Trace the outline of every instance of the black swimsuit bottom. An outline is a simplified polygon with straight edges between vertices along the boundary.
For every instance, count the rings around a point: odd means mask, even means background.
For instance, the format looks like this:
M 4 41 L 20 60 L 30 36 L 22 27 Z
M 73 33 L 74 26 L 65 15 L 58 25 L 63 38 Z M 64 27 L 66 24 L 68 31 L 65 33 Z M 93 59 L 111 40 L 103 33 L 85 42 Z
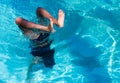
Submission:
M 50 48 L 51 43 L 47 44 L 47 45 L 42 47 L 40 46 L 33 48 L 32 49 L 31 55 L 32 54 L 34 56 L 40 56 L 41 57 L 51 52 L 52 50 Z M 36 39 L 34 41 L 42 42 L 43 41 L 51 34 L 47 33 L 40 33 L 40 36 Z M 43 44 L 48 41 L 50 41 L 48 39 L 44 42 L 43 43 Z
M 47 45 L 42 47 L 41 46 L 35 47 L 37 48 L 32 48 L 31 53 L 33 56 L 38 56 L 43 58 L 43 61 L 46 67 L 48 67 L 52 68 L 55 63 L 54 58 L 54 49 L 50 49 L 50 46 L 52 42 L 48 44 Z M 35 40 L 42 42 L 41 41 L 45 39 L 50 35 L 47 33 L 43 34 L 39 34 L 41 35 L 38 37 L 39 38 Z

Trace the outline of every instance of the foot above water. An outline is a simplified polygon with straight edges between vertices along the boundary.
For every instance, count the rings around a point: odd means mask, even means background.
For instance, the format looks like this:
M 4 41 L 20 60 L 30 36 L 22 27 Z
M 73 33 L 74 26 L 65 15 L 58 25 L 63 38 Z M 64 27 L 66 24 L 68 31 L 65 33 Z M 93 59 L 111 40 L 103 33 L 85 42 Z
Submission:
M 61 26 L 61 29 L 64 25 L 64 20 L 65 16 L 64 12 L 60 9 L 58 13 L 58 22 L 60 28 Z

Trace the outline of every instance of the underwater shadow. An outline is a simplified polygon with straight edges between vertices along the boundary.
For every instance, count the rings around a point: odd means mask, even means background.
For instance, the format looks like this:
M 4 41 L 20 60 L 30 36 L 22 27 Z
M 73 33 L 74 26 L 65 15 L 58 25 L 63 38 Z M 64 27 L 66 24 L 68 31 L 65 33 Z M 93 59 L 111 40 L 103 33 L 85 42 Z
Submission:
M 82 67 L 83 71 L 83 75 L 88 79 L 89 83 L 103 83 L 108 82 L 106 83 L 111 83 L 111 80 L 107 71 L 108 70 L 104 68 L 99 62 L 98 57 L 101 55 L 102 51 L 101 53 L 100 48 L 96 48 L 91 45 L 90 45 L 89 41 L 83 38 L 79 38 L 81 37 L 77 35 L 75 35 L 71 37 L 72 38 L 68 40 L 69 48 L 71 49 L 69 49 L 71 54 L 76 57 L 74 58 L 76 59 L 72 60 L 72 62 L 73 64 L 78 66 Z
M 90 16 L 101 19 L 108 22 L 108 24 L 106 24 L 113 28 L 120 30 L 120 23 L 119 25 L 120 22 L 118 18 L 119 18 L 119 14 L 118 16 L 115 12 L 104 9 L 100 7 L 96 7 L 96 8 L 89 11 L 88 14 Z

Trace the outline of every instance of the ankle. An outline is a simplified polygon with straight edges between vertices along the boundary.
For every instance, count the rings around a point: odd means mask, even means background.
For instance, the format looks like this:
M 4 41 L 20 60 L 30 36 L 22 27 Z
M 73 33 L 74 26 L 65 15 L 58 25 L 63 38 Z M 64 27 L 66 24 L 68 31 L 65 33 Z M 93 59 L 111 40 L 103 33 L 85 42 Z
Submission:
M 49 25 L 48 28 L 50 32 L 54 33 L 55 31 L 55 29 Z
M 58 21 L 54 18 L 52 18 L 53 23 L 57 25 L 58 26 L 59 26 Z

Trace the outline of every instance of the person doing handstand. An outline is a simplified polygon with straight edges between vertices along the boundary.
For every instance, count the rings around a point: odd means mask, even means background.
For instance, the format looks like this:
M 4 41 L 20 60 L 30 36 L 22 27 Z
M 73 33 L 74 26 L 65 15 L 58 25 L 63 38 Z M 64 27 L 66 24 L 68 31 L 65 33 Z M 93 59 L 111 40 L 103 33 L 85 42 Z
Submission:
M 20 17 L 16 18 L 16 20 L 15 21 L 18 26 L 22 31 L 25 36 L 30 39 L 31 43 L 32 41 L 31 48 L 31 54 L 36 57 L 42 57 L 44 65 L 47 67 L 48 67 L 52 68 L 55 63 L 54 60 L 54 49 L 50 49 L 50 46 L 52 42 L 53 41 L 49 39 L 50 34 L 56 31 L 54 30 L 53 25 L 53 24 L 57 25 L 60 29 L 61 28 L 64 26 L 64 20 L 65 16 L 64 12 L 60 9 L 58 12 L 58 19 L 56 19 L 46 10 L 44 8 L 38 7 L 36 11 L 37 17 L 41 20 L 41 24 L 36 24 L 38 23 L 31 22 L 25 19 Z M 49 25 L 47 26 L 45 26 L 44 22 L 43 22 L 46 17 L 49 21 Z M 35 63 L 37 63 L 36 61 Z

